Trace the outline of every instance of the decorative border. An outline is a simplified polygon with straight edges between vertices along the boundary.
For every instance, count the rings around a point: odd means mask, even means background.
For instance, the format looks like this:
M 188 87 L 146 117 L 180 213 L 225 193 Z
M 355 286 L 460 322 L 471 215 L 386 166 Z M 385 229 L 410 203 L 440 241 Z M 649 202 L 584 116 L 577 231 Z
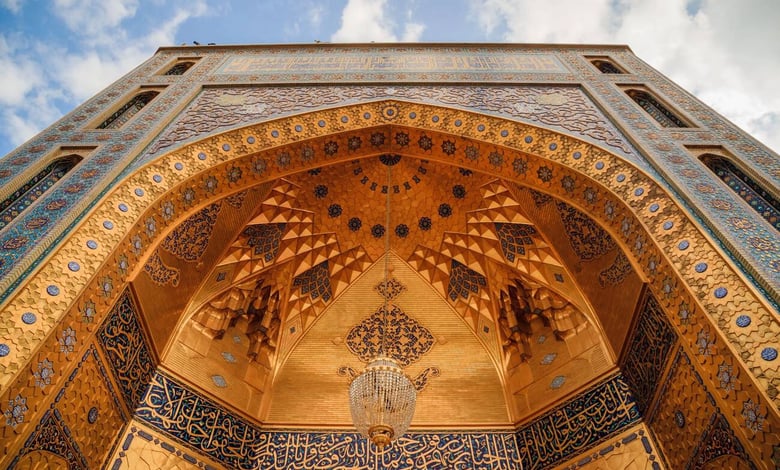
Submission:
M 640 420 L 640 415 L 623 377 L 619 374 L 605 380 L 514 432 L 488 430 L 471 432 L 410 432 L 379 454 L 364 438 L 353 432 L 295 431 L 265 431 L 179 383 L 176 379 L 158 371 L 135 414 L 136 418 L 160 432 L 232 468 L 330 468 L 337 466 L 373 468 L 377 463 L 387 468 L 516 468 L 522 462 L 524 468 L 538 469 L 550 468 L 560 461 L 593 447 Z

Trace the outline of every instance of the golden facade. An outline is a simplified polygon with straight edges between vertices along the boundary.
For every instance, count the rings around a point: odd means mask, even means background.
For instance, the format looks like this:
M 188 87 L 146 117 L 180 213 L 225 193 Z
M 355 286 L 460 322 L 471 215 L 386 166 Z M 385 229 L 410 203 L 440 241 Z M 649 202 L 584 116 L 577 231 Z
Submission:
M 352 46 L 163 47 L 150 60 L 0 161 L 2 224 L 0 228 L 2 465 L 17 468 L 376 468 L 773 468 L 780 465 L 778 325 L 778 156 L 650 68 L 623 46 Z M 411 431 L 382 454 L 351 430 L 347 393 L 349 381 L 375 352 L 379 317 L 387 317 L 391 351 L 419 392 Z M 385 201 L 389 192 L 391 225 L 385 226 Z M 386 260 L 395 268 L 386 283 L 382 275 Z M 381 312 L 386 298 L 393 299 L 393 311 Z

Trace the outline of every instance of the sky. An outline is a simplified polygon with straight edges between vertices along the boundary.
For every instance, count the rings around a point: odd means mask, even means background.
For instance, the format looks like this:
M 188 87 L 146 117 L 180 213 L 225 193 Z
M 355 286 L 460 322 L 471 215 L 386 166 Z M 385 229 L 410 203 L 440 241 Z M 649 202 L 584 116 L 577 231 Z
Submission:
M 0 0 L 0 156 L 6 154 L 150 57 L 159 46 L 198 43 L 237 44 L 336 42 L 491 42 L 628 44 L 635 54 L 774 150 L 780 152 L 780 94 L 777 85 L 780 69 L 780 1 L 774 0 L 283 0 Z

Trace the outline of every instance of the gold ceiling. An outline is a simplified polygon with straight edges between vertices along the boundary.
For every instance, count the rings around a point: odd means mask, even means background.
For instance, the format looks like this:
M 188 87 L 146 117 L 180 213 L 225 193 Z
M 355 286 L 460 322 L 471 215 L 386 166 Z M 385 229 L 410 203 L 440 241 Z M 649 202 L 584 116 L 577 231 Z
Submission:
M 384 300 L 376 288 L 382 279 L 385 227 L 385 190 L 391 194 L 391 258 L 398 290 L 398 341 L 405 345 L 395 353 L 421 392 L 413 427 L 513 426 L 614 369 L 616 354 L 612 346 L 623 342 L 623 337 L 605 338 L 601 321 L 618 323 L 637 301 L 641 283 L 630 269 L 613 285 L 597 280 L 616 266 L 622 252 L 586 215 L 548 196 L 474 171 L 399 154 L 383 154 L 303 172 L 230 196 L 195 213 L 170 234 L 133 283 L 144 310 L 162 318 L 181 314 L 177 332 L 163 354 L 163 366 L 235 409 L 267 425 L 348 427 L 347 389 L 350 375 L 361 370 L 368 356 L 357 354 L 349 333 L 375 315 Z M 410 361 L 409 354 L 427 338 L 430 350 Z M 604 292 L 631 285 L 633 295 L 603 296 Z M 570 240 L 572 229 L 593 231 L 584 240 Z M 616 335 L 624 335 L 629 325 L 621 325 Z M 392 168 L 392 182 L 387 189 L 388 168 Z M 172 288 L 182 295 L 168 295 Z

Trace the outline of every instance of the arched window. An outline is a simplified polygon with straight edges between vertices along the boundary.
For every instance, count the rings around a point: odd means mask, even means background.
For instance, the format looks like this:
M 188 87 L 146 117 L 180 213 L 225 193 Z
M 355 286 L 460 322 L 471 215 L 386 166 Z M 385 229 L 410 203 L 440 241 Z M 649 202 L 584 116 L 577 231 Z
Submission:
M 591 63 L 603 73 L 608 74 L 622 74 L 625 73 L 612 63 L 606 60 L 592 60 Z
M 776 230 L 780 231 L 780 202 L 772 195 L 728 160 L 719 156 L 706 154 L 700 157 L 704 164 L 760 215 L 772 225 Z
M 664 127 L 674 127 L 685 128 L 689 126 L 683 122 L 680 118 L 668 109 L 647 92 L 634 89 L 625 91 L 628 95 L 660 124 Z
M 148 91 L 136 95 L 128 102 L 110 116 L 97 127 L 97 129 L 115 129 L 120 127 L 132 117 L 136 114 L 160 93 L 156 91 Z
M 180 62 L 176 64 L 163 74 L 165 75 L 182 75 L 194 65 L 194 62 L 190 61 Z
M 23 185 L 7 198 L 0 203 L 0 228 L 4 227 L 19 215 L 81 161 L 82 157 L 78 155 L 69 155 L 55 160 Z

